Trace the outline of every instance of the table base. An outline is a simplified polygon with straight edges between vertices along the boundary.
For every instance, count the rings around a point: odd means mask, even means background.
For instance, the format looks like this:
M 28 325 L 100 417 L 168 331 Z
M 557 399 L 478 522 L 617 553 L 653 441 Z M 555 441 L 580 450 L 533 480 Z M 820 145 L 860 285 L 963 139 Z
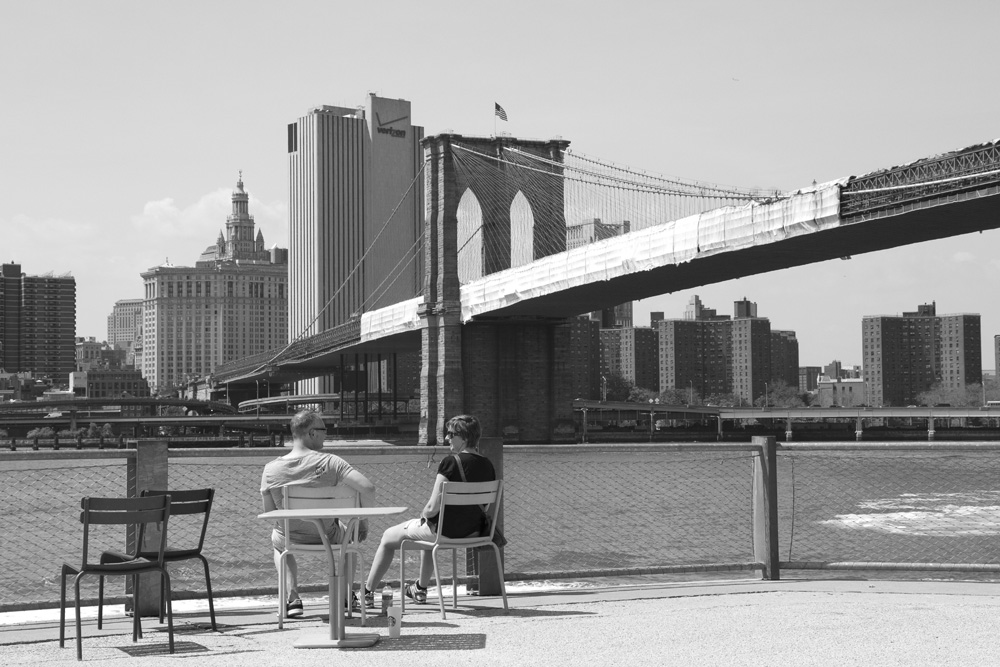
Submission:
M 366 633 L 350 634 L 346 633 L 342 639 L 331 639 L 328 632 L 321 633 L 314 633 L 304 637 L 294 642 L 294 648 L 361 648 L 373 646 L 379 639 L 380 635 L 376 633 Z

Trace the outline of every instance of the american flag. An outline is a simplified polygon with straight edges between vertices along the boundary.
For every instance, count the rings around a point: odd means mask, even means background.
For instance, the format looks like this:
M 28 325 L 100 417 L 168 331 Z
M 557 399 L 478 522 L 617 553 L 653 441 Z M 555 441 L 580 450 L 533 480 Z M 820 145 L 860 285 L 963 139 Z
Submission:
M 497 103 L 495 103 L 495 115 L 504 121 L 508 121 L 507 115 L 505 110 Z

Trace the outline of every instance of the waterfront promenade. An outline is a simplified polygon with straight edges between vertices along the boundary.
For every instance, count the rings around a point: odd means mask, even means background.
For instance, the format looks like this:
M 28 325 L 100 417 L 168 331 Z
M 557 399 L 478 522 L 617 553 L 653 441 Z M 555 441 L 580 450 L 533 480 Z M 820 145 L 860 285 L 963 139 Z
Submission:
M 298 650 L 291 647 L 303 630 L 319 631 L 327 620 L 322 599 L 307 600 L 306 616 L 277 631 L 272 605 L 260 600 L 227 601 L 217 610 L 220 632 L 212 633 L 198 609 L 175 612 L 177 653 L 168 655 L 165 633 L 153 618 L 144 620 L 145 638 L 135 645 L 131 641 L 131 622 L 118 611 L 100 633 L 93 618 L 84 627 L 84 660 L 93 664 L 176 665 L 195 657 L 199 666 L 268 667 L 293 661 L 304 666 L 341 660 L 355 667 L 434 664 L 475 665 L 840 665 L 990 665 L 1000 663 L 1000 584 L 972 582 L 790 579 L 773 583 L 754 579 L 673 583 L 650 580 L 592 580 L 577 586 L 544 587 L 524 584 L 511 586 L 510 614 L 504 615 L 499 598 L 460 598 L 460 610 L 442 621 L 435 605 L 408 606 L 400 639 L 388 638 L 384 618 L 374 617 L 368 624 L 383 636 L 373 648 L 349 650 L 345 656 L 329 650 Z M 42 612 L 0 613 L 0 665 L 77 664 L 72 629 L 65 649 L 58 648 L 58 615 L 45 619 Z

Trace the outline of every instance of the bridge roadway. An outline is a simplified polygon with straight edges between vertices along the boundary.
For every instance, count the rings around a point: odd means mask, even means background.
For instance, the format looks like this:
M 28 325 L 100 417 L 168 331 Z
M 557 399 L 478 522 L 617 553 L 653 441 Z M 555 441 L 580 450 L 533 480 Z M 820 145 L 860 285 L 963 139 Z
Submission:
M 891 407 L 808 407 L 788 408 L 734 407 L 669 405 L 656 403 L 606 402 L 576 399 L 573 403 L 575 410 L 584 414 L 596 412 L 598 422 L 604 413 L 616 412 L 639 417 L 650 416 L 651 422 L 658 419 L 716 419 L 719 436 L 723 431 L 723 423 L 727 421 L 746 420 L 773 420 L 784 421 L 786 440 L 793 440 L 795 422 L 823 421 L 830 419 L 851 419 L 855 421 L 855 437 L 861 439 L 865 420 L 894 418 L 922 420 L 927 424 L 928 440 L 934 437 L 936 420 L 979 418 L 995 418 L 1000 420 L 1000 407 L 961 407 L 939 406 Z
M 494 273 L 461 286 L 461 321 L 499 318 L 549 320 L 569 317 L 633 300 L 791 267 L 1000 227 L 1000 142 L 993 142 L 871 173 L 804 188 L 777 200 L 719 209 L 646 228 L 542 258 L 528 264 Z M 217 370 L 214 382 L 290 381 L 329 373 L 345 353 L 387 353 L 419 349 L 425 297 L 421 296 L 358 316 L 333 329 L 294 343 L 288 349 L 232 363 Z
M 72 398 L 58 398 L 34 401 L 0 402 L 0 417 L 7 415 L 48 413 L 61 410 L 96 410 L 112 406 L 117 407 L 147 408 L 170 407 L 178 407 L 203 413 L 236 413 L 236 408 L 228 403 L 179 398 L 166 398 L 116 397 L 94 398 L 76 397 Z
M 574 410 L 594 414 L 618 412 L 637 417 L 652 415 L 654 419 L 712 419 L 725 421 L 750 420 L 816 421 L 836 418 L 862 419 L 906 418 L 928 420 L 990 417 L 1000 419 L 1000 408 L 950 407 L 893 407 L 881 408 L 865 407 L 843 408 L 834 407 L 770 408 L 698 406 L 578 400 L 573 402 Z M 96 423 L 167 426 L 210 427 L 209 428 L 251 426 L 287 427 L 290 414 L 245 414 L 170 416 L 111 416 L 104 414 L 91 417 L 67 414 L 58 417 L 39 419 L 38 415 L 0 415 L 0 424 L 29 424 L 66 427 L 73 423 L 79 424 Z M 332 422 L 339 421 L 339 413 L 329 411 L 325 416 Z M 392 423 L 388 414 L 382 421 Z M 412 415 L 403 417 L 412 422 Z

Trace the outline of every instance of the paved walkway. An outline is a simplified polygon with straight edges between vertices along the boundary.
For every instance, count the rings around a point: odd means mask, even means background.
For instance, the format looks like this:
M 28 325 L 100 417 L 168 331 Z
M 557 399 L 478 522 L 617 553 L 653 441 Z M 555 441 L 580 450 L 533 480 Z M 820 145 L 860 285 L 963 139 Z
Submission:
M 207 628 L 207 614 L 194 610 L 175 613 L 176 654 L 168 655 L 165 628 L 152 619 L 145 620 L 146 636 L 137 644 L 131 643 L 130 619 L 118 615 L 99 632 L 93 619 L 84 624 L 84 661 L 94 664 L 270 667 L 283 664 L 317 665 L 340 659 L 352 667 L 439 664 L 460 665 L 764 665 L 772 666 L 843 665 L 1000 665 L 1000 584 L 845 580 L 791 580 L 776 582 L 742 580 L 607 586 L 553 591 L 535 589 L 525 584 L 511 587 L 510 614 L 504 615 L 499 598 L 459 598 L 461 609 L 442 621 L 435 605 L 407 607 L 400 639 L 389 639 L 384 617 L 369 618 L 369 626 L 384 636 L 373 648 L 347 650 L 294 650 L 291 645 L 305 631 L 322 631 L 326 621 L 325 605 L 319 600 L 307 604 L 305 616 L 277 630 L 272 608 L 220 600 L 218 633 Z M 66 648 L 58 647 L 58 614 L 40 620 L 37 613 L 0 614 L 0 665 L 77 665 L 72 624 Z M 357 617 L 347 627 L 357 632 Z

